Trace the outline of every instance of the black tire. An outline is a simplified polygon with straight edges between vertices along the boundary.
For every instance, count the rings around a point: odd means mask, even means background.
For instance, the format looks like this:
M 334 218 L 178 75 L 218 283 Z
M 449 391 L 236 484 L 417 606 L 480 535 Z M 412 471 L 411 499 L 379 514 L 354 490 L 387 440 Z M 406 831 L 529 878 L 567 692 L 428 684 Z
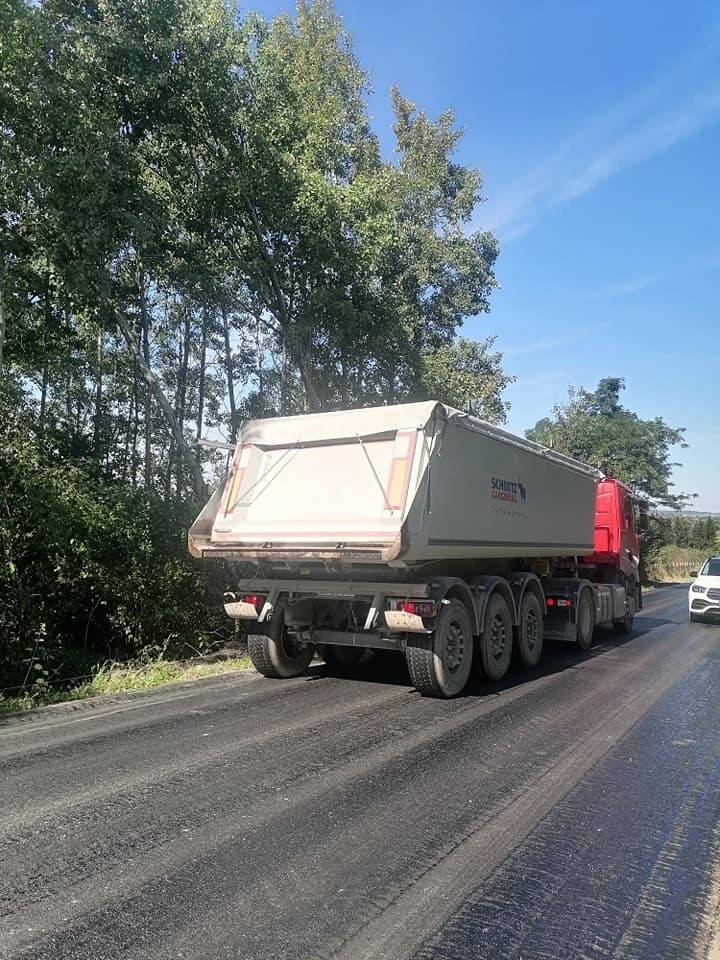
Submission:
M 634 624 L 634 615 L 626 612 L 626 616 L 620 620 L 613 621 L 613 628 L 616 634 L 621 635 L 629 635 L 632 633 Z
M 618 620 L 613 620 L 613 627 L 616 633 L 620 635 L 628 635 L 632 633 L 636 608 L 636 602 L 633 595 L 629 595 L 626 599 L 626 612 L 624 617 Z
M 468 610 L 461 601 L 453 600 L 442 606 L 434 633 L 430 635 L 408 634 L 406 659 L 412 683 L 421 695 L 430 697 L 451 698 L 459 695 L 466 686 L 471 671 L 473 656 L 473 627 Z
M 689 619 L 691 623 L 698 623 L 703 622 L 704 618 L 700 615 L 691 612 L 689 615 Z
M 328 666 L 339 669 L 347 669 L 357 664 L 362 659 L 366 652 L 366 648 L 326 644 L 324 644 L 318 647 L 317 651 L 320 656 Z
M 269 626 L 268 635 L 248 635 L 248 653 L 255 669 L 264 676 L 273 679 L 286 679 L 299 676 L 306 670 L 314 655 L 314 648 L 312 644 L 299 644 L 294 641 L 285 625 L 282 607 L 278 607 L 275 611 Z
M 496 682 L 502 679 L 508 671 L 511 661 L 513 646 L 513 633 L 511 613 L 506 600 L 500 593 L 494 593 L 489 599 L 486 610 L 484 628 L 479 638 L 479 659 L 484 675 L 492 682 Z
M 584 651 L 588 651 L 592 645 L 595 626 L 595 605 L 593 595 L 589 589 L 585 589 L 581 591 L 578 602 L 576 621 L 576 642 L 580 649 Z
M 532 668 L 538 665 L 542 652 L 544 632 L 544 623 L 542 607 L 537 595 L 530 591 L 525 594 L 521 605 L 520 618 L 517 637 L 517 648 L 518 658 L 523 668 Z

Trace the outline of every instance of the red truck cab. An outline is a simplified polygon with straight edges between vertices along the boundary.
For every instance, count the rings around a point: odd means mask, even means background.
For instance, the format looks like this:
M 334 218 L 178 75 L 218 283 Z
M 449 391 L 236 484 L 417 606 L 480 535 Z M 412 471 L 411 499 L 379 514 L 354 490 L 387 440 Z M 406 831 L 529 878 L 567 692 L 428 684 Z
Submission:
M 641 526 L 640 503 L 629 487 L 617 480 L 606 478 L 598 483 L 596 495 L 594 552 L 591 556 L 584 558 L 583 563 L 608 570 L 611 568 L 621 573 L 630 580 L 639 583 L 640 531 Z

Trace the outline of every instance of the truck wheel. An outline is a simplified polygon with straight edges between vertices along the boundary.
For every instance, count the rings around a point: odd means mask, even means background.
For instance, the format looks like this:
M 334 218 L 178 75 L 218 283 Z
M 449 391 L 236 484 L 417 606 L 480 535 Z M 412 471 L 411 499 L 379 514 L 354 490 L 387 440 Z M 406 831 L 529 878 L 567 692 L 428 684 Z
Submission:
M 491 596 L 486 609 L 484 628 L 479 639 L 480 649 L 480 659 L 483 671 L 488 680 L 495 682 L 503 678 L 507 672 L 511 661 L 513 632 L 511 614 L 505 599 L 500 593 L 496 593 Z
M 615 632 L 620 635 L 628 635 L 632 633 L 635 613 L 635 605 L 631 598 L 626 601 L 626 611 L 625 616 L 621 619 L 613 621 L 613 627 Z
M 522 666 L 526 668 L 534 668 L 538 663 L 541 656 L 543 645 L 544 625 L 542 607 L 535 593 L 527 592 L 521 606 L 518 634 L 517 651 Z
M 318 653 L 328 666 L 336 668 L 348 668 L 358 663 L 363 658 L 367 648 L 328 644 L 324 644 L 318 647 Z
M 586 651 L 590 649 L 592 643 L 595 626 L 595 606 L 593 597 L 589 589 L 584 589 L 580 594 L 577 610 L 577 626 L 576 635 L 577 643 L 581 650 Z
M 312 644 L 302 644 L 295 641 L 285 625 L 282 608 L 278 608 L 270 622 L 268 635 L 248 635 L 248 652 L 255 669 L 266 677 L 274 679 L 285 679 L 300 676 L 306 669 L 314 656 L 314 648 Z
M 468 611 L 462 601 L 452 600 L 447 604 L 443 604 L 434 633 L 430 635 L 409 634 L 407 639 L 406 658 L 412 682 L 420 695 L 444 698 L 450 698 L 459 695 L 465 687 L 469 677 L 473 658 L 473 629 Z

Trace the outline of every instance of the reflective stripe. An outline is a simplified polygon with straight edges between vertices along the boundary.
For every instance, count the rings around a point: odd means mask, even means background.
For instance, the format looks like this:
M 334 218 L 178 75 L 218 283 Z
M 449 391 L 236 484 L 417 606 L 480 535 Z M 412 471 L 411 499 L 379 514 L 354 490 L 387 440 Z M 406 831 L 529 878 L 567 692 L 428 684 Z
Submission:
M 391 462 L 389 477 L 386 489 L 386 497 L 385 510 L 400 510 L 404 508 L 407 495 L 410 477 L 410 470 L 416 442 L 416 432 L 408 432 L 398 433 L 394 447 L 394 456 Z
M 402 504 L 408 461 L 407 457 L 393 459 L 391 466 L 390 477 L 388 484 L 386 509 L 400 509 Z
M 250 444 L 241 446 L 237 451 L 234 464 L 229 479 L 229 487 L 224 509 L 224 515 L 226 516 L 233 511 L 237 502 L 245 471 L 250 455 Z
M 238 494 L 242 481 L 245 472 L 244 468 L 237 467 L 233 476 L 226 502 L 224 512 L 226 516 L 233 510 L 238 498 Z

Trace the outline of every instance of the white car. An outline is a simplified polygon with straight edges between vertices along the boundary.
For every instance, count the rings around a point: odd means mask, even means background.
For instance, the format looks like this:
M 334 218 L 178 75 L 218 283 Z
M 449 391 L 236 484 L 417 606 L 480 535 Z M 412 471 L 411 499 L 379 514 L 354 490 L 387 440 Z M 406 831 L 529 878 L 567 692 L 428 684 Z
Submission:
M 699 573 L 691 574 L 695 579 L 689 590 L 689 613 L 690 621 L 696 622 L 712 618 L 720 622 L 720 556 L 715 556 L 707 559 Z

